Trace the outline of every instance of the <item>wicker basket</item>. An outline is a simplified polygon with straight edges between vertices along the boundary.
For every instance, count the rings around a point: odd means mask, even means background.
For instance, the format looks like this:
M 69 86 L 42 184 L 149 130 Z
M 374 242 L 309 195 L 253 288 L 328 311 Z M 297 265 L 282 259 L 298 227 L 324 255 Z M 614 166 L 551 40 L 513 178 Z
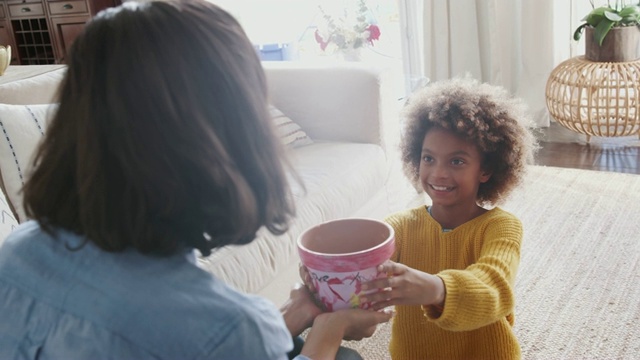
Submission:
M 565 61 L 558 65 L 550 74 L 545 90 L 547 107 L 552 117 L 563 126 L 579 133 L 587 135 L 587 142 L 593 136 L 610 137 L 627 136 L 636 134 L 640 135 L 640 60 L 629 62 L 593 62 L 586 60 L 582 55 Z

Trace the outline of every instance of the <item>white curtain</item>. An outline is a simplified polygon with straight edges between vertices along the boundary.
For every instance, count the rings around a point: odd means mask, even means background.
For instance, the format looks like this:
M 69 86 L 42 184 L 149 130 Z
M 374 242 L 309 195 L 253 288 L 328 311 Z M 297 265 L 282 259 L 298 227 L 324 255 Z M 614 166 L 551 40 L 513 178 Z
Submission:
M 527 102 L 531 115 L 537 126 L 548 126 L 550 121 L 545 102 L 545 87 L 549 74 L 558 63 L 580 53 L 579 44 L 572 40 L 572 33 L 582 16 L 578 12 L 586 10 L 574 0 L 400 0 L 400 14 L 404 34 L 403 39 L 404 65 L 408 80 L 407 88 L 410 92 L 426 80 L 435 81 L 468 74 L 481 81 L 503 86 L 513 94 L 522 98 Z

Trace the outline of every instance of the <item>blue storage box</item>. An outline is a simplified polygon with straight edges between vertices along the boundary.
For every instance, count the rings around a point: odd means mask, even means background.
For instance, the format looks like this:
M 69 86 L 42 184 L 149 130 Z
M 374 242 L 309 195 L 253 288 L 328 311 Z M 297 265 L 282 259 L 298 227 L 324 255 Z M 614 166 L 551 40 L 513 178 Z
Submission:
M 280 61 L 291 60 L 291 53 L 290 49 L 289 44 L 263 44 L 259 45 L 255 45 L 256 50 L 261 60 L 266 61 Z

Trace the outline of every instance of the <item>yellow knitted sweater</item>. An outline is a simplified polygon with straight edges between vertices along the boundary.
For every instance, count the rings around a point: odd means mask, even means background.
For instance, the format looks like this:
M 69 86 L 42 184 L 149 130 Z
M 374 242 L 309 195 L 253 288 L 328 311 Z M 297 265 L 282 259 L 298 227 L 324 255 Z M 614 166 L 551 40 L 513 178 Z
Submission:
M 386 220 L 395 230 L 396 250 L 392 260 L 422 271 L 437 275 L 443 279 L 446 289 L 446 299 L 442 313 L 430 306 L 396 306 L 396 315 L 393 322 L 390 352 L 393 359 L 520 359 L 520 347 L 512 330 L 515 299 L 513 288 L 520 257 L 520 249 L 523 232 L 521 222 L 513 215 L 499 208 L 495 208 L 448 232 L 443 232 L 441 226 L 429 214 L 425 206 L 390 215 Z

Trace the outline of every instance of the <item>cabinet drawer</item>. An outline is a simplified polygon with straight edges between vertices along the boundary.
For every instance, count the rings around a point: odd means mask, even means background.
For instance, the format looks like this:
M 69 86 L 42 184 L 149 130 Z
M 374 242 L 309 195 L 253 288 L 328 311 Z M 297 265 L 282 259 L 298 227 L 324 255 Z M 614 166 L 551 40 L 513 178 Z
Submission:
M 71 14 L 86 13 L 88 12 L 88 10 L 86 2 L 82 0 L 74 0 L 72 1 L 48 2 L 49 10 L 50 14 L 53 15 Z
M 11 17 L 36 17 L 44 15 L 44 11 L 43 7 L 41 3 L 35 3 L 29 4 L 25 4 L 9 5 L 9 12 Z
M 15 4 L 36 3 L 40 3 L 43 1 L 39 0 L 5 0 L 5 1 L 8 5 Z

